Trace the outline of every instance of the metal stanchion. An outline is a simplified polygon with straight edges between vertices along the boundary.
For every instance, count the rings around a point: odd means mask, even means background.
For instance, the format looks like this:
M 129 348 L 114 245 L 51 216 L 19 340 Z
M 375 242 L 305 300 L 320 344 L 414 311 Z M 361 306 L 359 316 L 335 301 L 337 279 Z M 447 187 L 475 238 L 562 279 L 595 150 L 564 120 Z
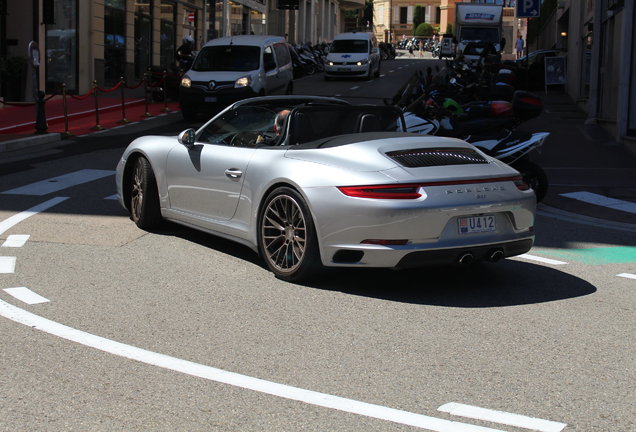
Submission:
M 152 115 L 149 111 L 149 83 L 151 75 L 151 72 L 149 68 L 145 73 L 144 76 L 145 101 L 145 112 L 143 116 L 146 117 L 152 117 Z
M 63 133 L 64 137 L 69 137 L 73 135 L 69 130 L 68 119 L 68 109 L 67 100 L 66 87 L 66 83 L 62 83 L 63 108 L 64 119 L 65 125 L 65 129 Z
M 101 124 L 100 126 L 99 117 L 98 95 L 98 89 L 97 82 L 95 79 L 93 82 L 93 87 L 95 104 L 96 124 L 90 129 L 95 130 L 103 130 L 104 128 Z
M 169 107 L 168 108 L 167 95 L 167 72 L 165 69 L 163 72 L 163 91 L 164 107 L 161 111 L 165 113 L 169 112 L 171 111 Z
M 118 123 L 123 124 L 129 123 L 129 121 L 126 117 L 125 105 L 124 86 L 124 79 L 123 75 L 120 79 L 121 97 L 122 115 L 122 119 L 118 121 Z
M 36 119 L 35 128 L 37 134 L 43 134 L 47 132 L 48 128 L 45 111 L 45 103 L 44 99 L 46 93 L 40 90 L 37 91 L 36 112 Z

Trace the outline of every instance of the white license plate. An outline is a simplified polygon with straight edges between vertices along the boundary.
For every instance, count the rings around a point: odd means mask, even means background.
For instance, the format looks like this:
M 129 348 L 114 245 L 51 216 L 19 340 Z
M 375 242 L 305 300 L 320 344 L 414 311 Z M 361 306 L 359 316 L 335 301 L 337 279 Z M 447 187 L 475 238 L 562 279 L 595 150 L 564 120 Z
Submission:
M 217 97 L 205 97 L 205 102 L 217 102 Z
M 494 215 L 484 215 L 486 216 L 463 217 L 458 219 L 458 226 L 460 234 L 464 234 L 495 231 L 496 230 L 495 217 Z

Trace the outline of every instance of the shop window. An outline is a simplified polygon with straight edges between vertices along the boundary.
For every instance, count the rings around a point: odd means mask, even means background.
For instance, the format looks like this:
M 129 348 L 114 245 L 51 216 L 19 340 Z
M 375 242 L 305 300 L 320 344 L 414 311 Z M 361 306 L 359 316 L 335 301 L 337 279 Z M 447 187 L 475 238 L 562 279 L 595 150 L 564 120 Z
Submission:
M 126 53 L 125 49 L 126 43 L 125 31 L 126 25 L 126 21 L 125 0 L 106 0 L 104 4 L 104 74 L 106 85 L 115 85 L 125 73 L 126 61 Z
M 151 0 L 137 0 L 135 3 L 135 21 L 134 25 L 135 37 L 134 49 L 135 79 L 142 79 L 144 74 L 148 67 L 152 65 L 152 4 Z
M 175 58 L 176 36 L 176 29 L 175 25 L 176 19 L 176 7 L 174 2 L 163 0 L 161 3 L 160 46 L 160 67 L 167 68 L 175 66 L 176 62 Z
M 77 93 L 77 87 L 77 0 L 59 0 L 52 17 L 53 24 L 46 24 L 46 49 L 40 51 L 46 53 L 46 93 L 61 93 L 62 83 L 66 84 L 67 91 L 71 93 Z

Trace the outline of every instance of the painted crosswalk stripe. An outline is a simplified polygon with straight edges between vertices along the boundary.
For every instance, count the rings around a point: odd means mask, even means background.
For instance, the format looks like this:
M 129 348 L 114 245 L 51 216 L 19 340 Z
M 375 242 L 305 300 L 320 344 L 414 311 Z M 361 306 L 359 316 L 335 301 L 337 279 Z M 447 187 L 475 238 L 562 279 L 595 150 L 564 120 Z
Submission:
M 616 276 L 630 279 L 636 279 L 636 275 L 634 274 L 625 273 L 621 273 Z
M 150 351 L 97 336 L 44 318 L 0 300 L 0 315 L 8 319 L 61 338 L 116 355 L 177 372 L 266 394 L 349 413 L 416 427 L 435 432 L 504 432 L 497 429 L 457 422 L 364 402 L 269 381 L 208 366 Z
M 459 403 L 451 402 L 439 407 L 438 411 L 469 418 L 483 420 L 542 432 L 561 432 L 567 425 L 567 424 L 510 413 L 467 405 Z
M 4 221 L 0 222 L 0 235 L 7 231 L 15 225 L 34 215 L 46 210 L 68 199 L 68 197 L 58 197 L 48 200 L 29 209 L 20 213 L 10 217 Z
M 3 290 L 15 298 L 21 301 L 30 305 L 45 303 L 50 301 L 47 298 L 43 297 L 36 293 L 25 287 L 18 287 L 14 288 L 8 288 Z
M 24 246 L 24 245 L 30 237 L 30 235 L 9 235 L 6 240 L 1 246 L 2 247 L 7 247 L 18 248 Z
M 6 274 L 13 273 L 15 272 L 16 258 L 17 257 L 4 256 L 0 256 L 0 274 Z
M 561 194 L 559 195 L 566 197 L 592 204 L 610 208 L 616 210 L 632 213 L 636 213 L 636 203 L 607 197 L 605 196 L 589 192 L 576 192 Z
M 3 194 L 20 195 L 26 195 L 41 196 L 62 190 L 71 187 L 96 180 L 113 175 L 116 171 L 107 170 L 83 169 L 78 171 L 45 180 L 2 192 Z
M 569 263 L 561 261 L 560 261 L 528 254 L 523 254 L 518 256 L 518 258 L 526 259 L 527 260 L 540 262 L 553 265 L 565 265 Z

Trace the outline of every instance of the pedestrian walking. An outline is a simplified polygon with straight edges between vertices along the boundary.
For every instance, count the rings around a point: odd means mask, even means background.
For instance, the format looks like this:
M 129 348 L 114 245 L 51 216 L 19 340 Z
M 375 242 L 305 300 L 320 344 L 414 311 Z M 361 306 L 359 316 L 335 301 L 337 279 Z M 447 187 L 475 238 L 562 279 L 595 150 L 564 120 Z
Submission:
M 518 39 L 517 39 L 515 47 L 516 51 L 516 55 L 517 59 L 521 58 L 523 56 L 524 48 L 524 41 L 521 35 L 519 35 Z
M 414 45 L 410 44 L 408 50 L 409 52 L 409 56 L 412 57 L 414 56 L 414 53 L 413 46 Z

